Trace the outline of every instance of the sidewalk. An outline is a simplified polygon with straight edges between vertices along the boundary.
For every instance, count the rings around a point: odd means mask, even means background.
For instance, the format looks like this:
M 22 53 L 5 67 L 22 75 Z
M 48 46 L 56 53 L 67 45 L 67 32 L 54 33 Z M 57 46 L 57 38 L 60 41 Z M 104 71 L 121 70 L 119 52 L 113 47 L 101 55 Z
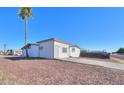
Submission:
M 123 70 L 124 70 L 124 64 L 115 63 L 102 61 L 96 61 L 87 59 L 79 58 L 69 58 L 65 59 L 61 59 L 61 60 L 74 62 L 83 64 L 96 65 L 105 67 L 118 69 Z

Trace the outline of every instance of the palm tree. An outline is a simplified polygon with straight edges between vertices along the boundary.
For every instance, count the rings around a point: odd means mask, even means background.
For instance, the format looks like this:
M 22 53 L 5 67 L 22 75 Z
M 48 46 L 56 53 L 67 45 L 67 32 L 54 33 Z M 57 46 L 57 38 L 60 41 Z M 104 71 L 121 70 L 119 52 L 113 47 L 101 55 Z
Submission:
M 27 39 L 28 25 L 28 21 L 29 17 L 33 16 L 32 15 L 32 11 L 30 7 L 24 7 L 22 8 L 18 11 L 19 18 L 20 16 L 21 18 L 21 19 L 25 21 L 25 47 L 27 44 Z M 26 46 L 26 55 L 27 59 L 29 57 L 28 54 L 28 50 Z

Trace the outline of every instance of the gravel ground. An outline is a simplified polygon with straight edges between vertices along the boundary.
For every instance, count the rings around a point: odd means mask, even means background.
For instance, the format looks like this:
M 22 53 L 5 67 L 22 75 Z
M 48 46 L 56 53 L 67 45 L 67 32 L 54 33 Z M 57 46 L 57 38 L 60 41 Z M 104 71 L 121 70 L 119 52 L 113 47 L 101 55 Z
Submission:
M 7 58 L 1 57 L 0 58 L 0 84 L 26 84 L 30 85 L 34 84 L 43 85 L 59 85 L 67 84 L 69 85 L 74 84 L 72 85 L 78 84 L 89 85 L 104 85 L 110 85 L 112 84 L 117 85 L 124 84 L 124 71 L 115 69 L 111 69 L 98 66 L 86 65 L 75 63 L 59 61 L 60 60 L 55 60 L 41 59 L 37 60 L 33 59 L 31 60 L 27 60 L 19 58 L 5 57 Z

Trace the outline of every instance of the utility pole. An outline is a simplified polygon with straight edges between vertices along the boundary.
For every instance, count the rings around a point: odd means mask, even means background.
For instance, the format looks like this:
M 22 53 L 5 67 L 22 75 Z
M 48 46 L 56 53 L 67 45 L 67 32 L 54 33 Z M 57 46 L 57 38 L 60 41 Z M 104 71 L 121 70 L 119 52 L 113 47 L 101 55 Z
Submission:
M 4 56 L 6 53 L 6 44 L 4 44 Z

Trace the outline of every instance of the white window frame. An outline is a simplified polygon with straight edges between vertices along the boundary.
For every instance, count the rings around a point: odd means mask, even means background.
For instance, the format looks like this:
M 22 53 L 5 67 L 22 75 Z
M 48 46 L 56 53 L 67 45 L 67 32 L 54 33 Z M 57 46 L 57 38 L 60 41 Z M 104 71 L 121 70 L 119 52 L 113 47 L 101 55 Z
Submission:
M 72 48 L 72 52 L 75 52 L 75 48 L 73 46 Z
M 67 53 L 67 48 L 63 47 L 65 48 L 62 48 L 62 53 Z
M 40 45 L 39 50 L 43 50 L 43 46 L 41 46 Z

